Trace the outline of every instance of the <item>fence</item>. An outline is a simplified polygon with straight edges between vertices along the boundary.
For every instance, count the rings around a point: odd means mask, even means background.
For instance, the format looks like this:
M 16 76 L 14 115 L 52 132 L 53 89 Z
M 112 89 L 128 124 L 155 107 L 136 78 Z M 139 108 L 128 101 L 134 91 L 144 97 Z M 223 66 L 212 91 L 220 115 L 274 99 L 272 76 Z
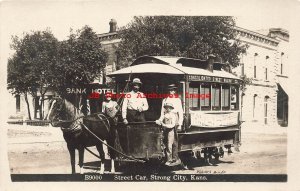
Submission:
M 49 126 L 50 122 L 49 120 L 10 120 L 6 123 L 11 124 L 25 125 L 36 126 Z

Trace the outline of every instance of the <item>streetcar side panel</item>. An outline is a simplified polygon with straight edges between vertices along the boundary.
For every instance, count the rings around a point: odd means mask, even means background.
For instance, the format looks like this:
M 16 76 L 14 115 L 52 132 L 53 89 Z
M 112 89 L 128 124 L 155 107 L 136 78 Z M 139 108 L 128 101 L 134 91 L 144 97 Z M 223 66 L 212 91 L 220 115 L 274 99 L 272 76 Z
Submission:
M 153 123 L 154 124 L 137 124 L 123 125 L 119 125 L 117 129 L 118 130 L 119 138 L 122 149 L 127 155 L 132 156 L 136 158 L 148 159 L 153 158 L 161 158 L 163 157 L 162 146 L 162 133 L 159 127 Z
M 221 130 L 215 130 L 213 131 L 209 130 L 195 131 L 187 133 L 179 133 L 179 151 L 183 152 L 186 151 L 193 151 L 211 147 L 223 147 L 227 145 L 237 146 L 237 136 L 239 133 L 239 129 L 237 128 L 231 128 L 233 129 Z

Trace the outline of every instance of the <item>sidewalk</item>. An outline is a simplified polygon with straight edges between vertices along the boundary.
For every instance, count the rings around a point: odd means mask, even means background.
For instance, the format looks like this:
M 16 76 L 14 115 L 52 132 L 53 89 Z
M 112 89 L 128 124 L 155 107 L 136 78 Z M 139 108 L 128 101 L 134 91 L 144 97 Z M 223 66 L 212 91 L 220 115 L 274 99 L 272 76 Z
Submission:
M 36 126 L 22 125 L 18 125 L 8 124 L 7 127 L 8 140 L 8 144 L 14 144 L 37 143 L 58 142 L 64 142 L 62 131 L 58 128 L 50 126 Z
M 16 152 L 26 152 L 30 153 L 35 152 L 49 152 L 53 150 L 63 151 L 64 152 L 68 152 L 66 142 L 63 137 L 63 133 L 60 128 L 50 126 L 33 126 L 25 125 L 7 124 L 7 135 L 8 135 L 7 139 L 8 147 L 9 151 Z M 104 144 L 103 146 L 104 152 L 107 159 L 109 158 L 107 148 Z M 94 152 L 97 153 L 96 147 L 89 148 Z
M 282 127 L 278 125 L 279 126 L 266 126 L 254 123 L 243 123 L 241 129 L 242 132 L 256 133 L 265 134 L 287 134 L 288 128 L 289 127 Z

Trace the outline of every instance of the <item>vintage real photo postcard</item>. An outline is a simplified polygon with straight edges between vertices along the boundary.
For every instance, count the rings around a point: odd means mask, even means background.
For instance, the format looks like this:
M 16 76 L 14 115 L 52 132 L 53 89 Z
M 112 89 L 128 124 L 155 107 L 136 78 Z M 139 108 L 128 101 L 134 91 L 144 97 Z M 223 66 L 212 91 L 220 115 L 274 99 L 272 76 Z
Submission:
M 298 120 L 295 108 L 298 102 L 293 97 L 297 91 L 294 41 L 298 35 L 295 17 L 299 1 L 264 1 L 250 3 L 233 1 L 226 5 L 220 1 L 208 3 L 204 1 L 109 1 L 60 1 L 32 2 L 1 1 L 1 73 L 4 79 L 1 118 L 3 125 L 1 132 L 1 181 L 5 189 L 20 183 L 52 182 L 93 184 L 108 183 L 159 183 L 163 185 L 170 181 L 184 187 L 188 184 L 194 187 L 207 186 L 208 182 L 225 183 L 249 183 L 274 184 L 268 190 L 280 189 L 291 190 L 286 185 L 293 182 L 296 172 L 295 155 L 298 151 L 296 135 L 300 133 L 295 128 Z M 299 188 L 296 183 L 292 190 Z

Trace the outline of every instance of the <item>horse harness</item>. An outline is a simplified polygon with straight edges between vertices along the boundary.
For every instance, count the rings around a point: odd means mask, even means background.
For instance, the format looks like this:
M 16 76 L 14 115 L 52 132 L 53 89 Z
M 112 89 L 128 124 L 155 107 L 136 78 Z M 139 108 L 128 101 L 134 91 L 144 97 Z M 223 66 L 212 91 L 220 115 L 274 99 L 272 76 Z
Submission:
M 81 116 L 74 118 L 76 119 L 64 121 L 67 127 L 61 127 L 61 130 L 65 133 L 71 133 L 75 134 L 80 132 L 82 131 L 83 117 L 85 116 L 81 115 L 80 114 L 80 109 L 76 108 L 73 104 L 73 109 L 72 107 L 75 116 L 78 115 L 76 116 L 80 115 Z M 106 128 L 109 133 L 110 129 L 110 127 L 109 129 L 110 124 L 109 120 L 104 114 L 100 113 L 96 114 L 96 116 L 101 120 L 97 120 L 97 122 L 102 122 Z M 65 99 L 64 102 L 65 109 L 69 109 L 70 111 L 70 107 L 66 106 Z M 104 122 L 105 120 L 107 123 L 107 124 Z
M 83 128 L 89 132 L 92 135 L 99 141 L 103 144 L 110 148 L 124 157 L 135 161 L 144 163 L 145 161 L 137 159 L 133 157 L 129 156 L 118 150 L 113 147 L 105 142 L 101 139 L 86 126 L 83 122 L 83 117 L 85 116 L 81 116 L 73 120 L 67 121 L 67 122 L 71 123 L 69 130 L 66 128 L 61 127 L 62 131 L 68 133 L 76 133 L 83 130 Z M 104 114 L 100 113 L 95 115 L 101 120 L 97 120 L 97 122 L 102 122 L 105 126 L 109 133 L 109 127 L 110 123 L 109 120 Z M 94 155 L 98 157 L 99 158 L 97 155 L 90 150 L 86 148 L 84 149 L 86 149 Z M 105 120 L 108 124 L 109 125 L 105 124 Z
M 80 116 L 73 120 L 67 121 L 64 122 L 71 124 L 66 128 L 65 127 L 61 127 L 61 130 L 65 133 L 74 133 L 74 134 L 82 131 L 83 129 L 83 117 L 85 116 Z M 96 121 L 98 122 L 102 122 L 108 132 L 110 131 L 110 124 L 109 120 L 104 114 L 100 113 L 95 115 L 100 119 Z M 106 120 L 106 124 L 105 122 Z

